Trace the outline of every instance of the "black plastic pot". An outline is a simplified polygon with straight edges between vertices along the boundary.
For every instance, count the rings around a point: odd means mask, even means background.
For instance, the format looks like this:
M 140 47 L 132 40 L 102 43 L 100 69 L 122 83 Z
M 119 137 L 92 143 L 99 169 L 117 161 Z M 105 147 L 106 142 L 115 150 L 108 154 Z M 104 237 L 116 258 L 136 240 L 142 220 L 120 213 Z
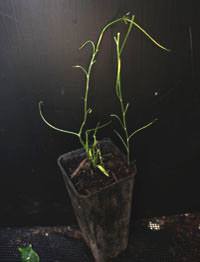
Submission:
M 84 155 L 84 151 L 81 149 L 60 156 L 58 160 L 58 164 L 62 172 L 67 189 L 70 196 L 76 217 L 85 241 L 90 248 L 96 261 L 101 262 L 109 261 L 109 259 L 115 257 L 124 250 L 126 249 L 128 243 L 129 227 L 129 223 L 131 211 L 132 195 L 134 180 L 134 178 L 136 171 L 130 176 L 122 179 L 104 188 L 99 191 L 88 196 L 80 195 L 75 188 L 66 171 L 69 167 L 71 161 L 75 158 L 83 159 Z M 104 153 L 110 152 L 118 150 L 114 144 L 109 140 L 103 140 L 101 143 L 104 149 Z

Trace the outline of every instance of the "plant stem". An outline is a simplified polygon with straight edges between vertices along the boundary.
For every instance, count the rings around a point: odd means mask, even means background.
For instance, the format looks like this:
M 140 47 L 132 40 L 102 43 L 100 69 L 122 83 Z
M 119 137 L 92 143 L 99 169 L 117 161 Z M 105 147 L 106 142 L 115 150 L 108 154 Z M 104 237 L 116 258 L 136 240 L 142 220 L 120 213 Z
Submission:
M 121 52 L 122 54 L 120 47 L 120 33 L 118 33 L 116 38 L 115 38 L 117 53 L 117 75 L 116 86 L 116 90 L 117 96 L 119 100 L 121 109 L 121 121 L 125 136 L 126 141 L 123 142 L 126 144 L 127 160 L 128 166 L 130 163 L 130 149 L 129 136 L 127 127 L 126 114 L 128 108 L 128 104 L 126 105 L 126 109 L 125 107 L 123 99 L 122 91 L 121 86 Z M 130 31 L 131 30 L 128 30 L 128 34 Z M 125 44 L 122 46 L 124 47 Z M 122 42 L 124 43 L 126 42 Z
M 104 35 L 108 28 L 117 23 L 123 20 L 122 16 L 121 18 L 115 20 L 109 23 L 105 26 L 103 28 L 101 31 L 98 39 L 96 45 L 95 45 L 93 41 L 89 40 L 82 45 L 81 48 L 85 46 L 85 44 L 89 43 L 92 44 L 92 55 L 89 64 L 88 69 L 84 72 L 86 72 L 86 82 L 85 87 L 84 104 L 84 114 L 83 121 L 81 125 L 78 134 L 79 132 L 81 139 L 82 137 L 82 135 L 83 129 L 87 121 L 88 113 L 88 95 L 89 91 L 91 74 L 94 63 L 95 65 L 95 60 L 99 51 L 100 46 Z
M 151 122 L 136 130 L 129 135 L 127 124 L 126 116 L 129 104 L 124 104 L 122 91 L 121 84 L 121 71 L 122 65 L 121 56 L 133 26 L 134 26 L 138 29 L 148 38 L 158 47 L 166 51 L 171 51 L 160 44 L 152 37 L 140 26 L 134 21 L 134 16 L 131 17 L 131 20 L 129 17 L 125 16 L 123 19 L 125 23 L 128 23 L 129 25 L 127 32 L 122 43 L 120 48 L 120 33 L 117 33 L 117 36 L 115 37 L 114 38 L 116 46 L 117 60 L 117 70 L 116 83 L 115 88 L 117 97 L 120 103 L 121 113 L 121 117 L 115 114 L 111 115 L 117 119 L 121 125 L 124 132 L 124 137 L 123 137 L 115 130 L 114 130 L 120 139 L 126 150 L 127 160 L 128 165 L 130 165 L 130 139 L 137 133 L 152 125 L 155 121 L 155 120 Z

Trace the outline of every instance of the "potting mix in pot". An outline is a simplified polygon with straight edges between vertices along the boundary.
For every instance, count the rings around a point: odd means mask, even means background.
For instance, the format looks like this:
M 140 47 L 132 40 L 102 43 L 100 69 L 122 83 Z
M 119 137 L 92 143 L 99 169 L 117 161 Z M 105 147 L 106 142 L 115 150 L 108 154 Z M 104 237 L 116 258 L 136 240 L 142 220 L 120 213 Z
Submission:
M 132 194 L 134 179 L 136 172 L 136 168 L 131 158 L 130 152 L 131 152 L 130 143 L 135 134 L 152 125 L 156 119 L 134 131 L 130 132 L 127 125 L 127 114 L 129 107 L 129 103 L 125 102 L 123 97 L 121 76 L 122 64 L 122 54 L 130 33 L 133 28 L 137 28 L 139 30 L 158 47 L 166 51 L 170 51 L 153 39 L 135 20 L 135 17 L 127 13 L 127 14 L 106 24 L 102 29 L 96 42 L 88 40 L 79 48 L 81 49 L 89 45 L 92 51 L 89 63 L 85 68 L 81 65 L 76 65 L 75 68 L 79 68 L 83 73 L 85 77 L 85 88 L 83 108 L 83 118 L 78 131 L 71 131 L 58 128 L 47 121 L 42 112 L 42 102 L 38 103 L 41 117 L 46 124 L 55 130 L 71 135 L 75 136 L 79 139 L 82 149 L 65 154 L 58 158 L 58 163 L 62 172 L 82 234 L 84 239 L 91 250 L 96 261 L 106 261 L 111 258 L 115 257 L 127 247 L 128 240 L 129 224 L 131 210 Z M 91 129 L 87 129 L 88 119 L 89 115 L 92 114 L 94 109 L 90 107 L 88 100 L 91 76 L 101 45 L 104 35 L 108 29 L 119 23 L 123 23 L 127 28 L 123 38 L 119 31 L 114 38 L 116 49 L 117 66 L 116 75 L 115 94 L 119 104 L 119 113 L 113 113 L 110 118 L 119 122 L 120 130 L 114 130 L 125 150 L 126 154 L 121 153 L 117 147 L 108 139 L 98 141 L 97 136 L 98 131 L 106 126 L 111 126 L 111 122 L 103 123 L 98 122 L 95 127 Z
M 89 195 L 99 191 L 104 188 L 120 180 L 132 175 L 136 174 L 135 166 L 133 165 L 131 166 L 127 164 L 126 160 L 118 149 L 113 146 L 111 148 L 111 142 L 104 140 L 98 143 L 98 148 L 101 150 L 103 158 L 104 167 L 109 175 L 110 176 L 104 176 L 99 169 L 95 169 L 91 164 L 91 163 L 85 154 L 80 154 L 68 161 L 67 166 L 64 161 L 60 163 L 65 165 L 65 169 L 67 174 L 71 174 L 70 178 L 79 194 L 84 195 Z

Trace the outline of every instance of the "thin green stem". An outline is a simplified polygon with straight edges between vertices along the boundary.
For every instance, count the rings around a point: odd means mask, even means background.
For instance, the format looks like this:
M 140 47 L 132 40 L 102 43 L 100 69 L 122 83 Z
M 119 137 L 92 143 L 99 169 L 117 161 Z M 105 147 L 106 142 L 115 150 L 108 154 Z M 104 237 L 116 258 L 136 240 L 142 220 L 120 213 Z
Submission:
M 133 23 L 129 23 L 129 26 L 126 34 L 122 43 L 120 50 L 120 56 L 121 54 L 122 53 L 128 39 L 130 33 L 134 24 Z M 135 17 L 136 16 L 132 15 L 131 20 L 132 21 L 134 21 Z
M 87 112 L 88 106 L 88 96 L 90 84 L 90 80 L 93 66 L 95 64 L 95 60 L 97 55 L 99 51 L 100 46 L 104 35 L 108 28 L 121 21 L 123 21 L 123 17 L 120 18 L 115 20 L 109 23 L 105 26 L 103 28 L 101 31 L 98 39 L 96 45 L 95 44 L 93 41 L 89 40 L 84 43 L 80 48 L 83 48 L 87 43 L 91 43 L 92 45 L 92 55 L 89 64 L 88 69 L 85 71 L 87 72 L 86 77 L 85 91 L 84 100 L 84 112 L 83 121 L 80 127 L 79 132 L 81 138 L 82 136 L 83 130 L 86 124 L 88 116 L 88 110 Z
M 117 33 L 117 37 L 115 37 L 116 48 L 117 56 L 117 70 L 116 89 L 116 93 L 120 103 L 121 111 L 121 121 L 124 132 L 125 138 L 125 142 L 124 139 L 122 139 L 120 140 L 123 140 L 123 144 L 126 144 L 125 149 L 126 147 L 127 162 L 129 166 L 130 162 L 130 147 L 128 129 L 127 127 L 126 114 L 128 106 L 128 105 L 125 106 L 124 104 L 121 86 L 121 54 L 122 54 L 120 46 L 120 33 Z M 126 41 L 123 41 L 123 49 L 127 40 L 127 38 L 126 36 Z M 130 32 L 130 25 L 127 33 L 128 35 Z
M 122 65 L 121 56 L 127 42 L 130 33 L 134 25 L 137 29 L 138 29 L 148 38 L 158 47 L 166 51 L 171 51 L 160 44 L 151 36 L 139 25 L 134 21 L 134 16 L 131 17 L 131 20 L 127 15 L 122 18 L 124 22 L 129 24 L 129 26 L 125 36 L 120 47 L 120 33 L 117 33 L 117 36 L 115 37 L 114 38 L 116 46 L 117 60 L 117 64 L 116 83 L 115 88 L 117 97 L 120 103 L 121 114 L 121 118 L 115 114 L 111 115 L 118 119 L 123 129 L 124 133 L 124 139 L 115 129 L 114 131 L 120 139 L 125 147 L 127 155 L 127 160 L 128 166 L 130 163 L 130 139 L 137 133 L 152 125 L 155 121 L 155 120 L 136 130 L 129 135 L 127 124 L 126 116 L 127 114 L 129 104 L 124 104 L 122 91 L 121 80 L 121 73 Z
M 109 28 L 115 24 L 123 21 L 124 17 L 120 17 L 122 18 L 119 18 L 115 20 L 110 22 L 105 26 L 103 28 L 98 39 L 96 46 L 96 52 L 100 51 L 99 50 L 99 47 L 100 45 L 104 34 L 108 29 Z

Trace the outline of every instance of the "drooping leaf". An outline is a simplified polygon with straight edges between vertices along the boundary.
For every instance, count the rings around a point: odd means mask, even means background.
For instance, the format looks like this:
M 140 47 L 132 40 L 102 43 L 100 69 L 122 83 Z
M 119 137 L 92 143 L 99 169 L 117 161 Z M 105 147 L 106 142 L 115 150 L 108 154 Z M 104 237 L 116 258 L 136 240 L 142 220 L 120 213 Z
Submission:
M 119 116 L 115 114 L 111 114 L 110 116 L 116 118 L 119 122 L 121 125 L 123 129 L 124 127 L 124 126 L 122 122 L 122 121 Z
M 86 42 L 81 45 L 79 49 L 80 49 L 84 48 L 87 44 L 91 44 L 93 52 L 95 52 L 95 45 L 93 41 L 91 40 L 87 40 Z
M 82 70 L 82 71 L 85 75 L 87 78 L 88 72 L 87 71 L 83 66 L 79 65 L 76 65 L 72 67 L 77 68 L 78 68 Z
M 133 23 L 134 26 L 138 29 L 149 39 L 158 47 L 161 49 L 166 50 L 164 51 L 170 52 L 171 50 L 158 43 L 148 32 L 147 34 L 147 31 L 143 29 L 140 25 L 133 20 L 132 22 L 132 20 L 128 18 L 124 18 L 127 22 L 132 23 Z
M 42 102 L 44 101 L 40 101 L 38 104 L 39 110 L 40 115 L 42 119 L 46 125 L 57 131 L 69 134 L 74 135 L 79 137 L 80 136 L 79 133 L 78 133 L 71 131 L 66 130 L 58 128 L 50 123 L 50 122 L 47 121 L 43 114 L 42 107 L 44 103 Z

